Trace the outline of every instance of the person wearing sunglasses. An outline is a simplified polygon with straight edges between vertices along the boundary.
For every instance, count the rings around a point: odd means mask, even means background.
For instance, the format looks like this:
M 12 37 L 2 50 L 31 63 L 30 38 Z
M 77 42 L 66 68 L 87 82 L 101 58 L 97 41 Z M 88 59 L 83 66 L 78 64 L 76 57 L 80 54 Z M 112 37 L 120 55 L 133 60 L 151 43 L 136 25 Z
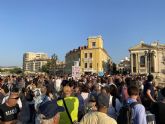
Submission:
M 11 92 L 11 94 L 10 94 L 8 99 L 7 99 L 5 103 L 0 105 L 0 124 L 15 124 L 17 123 L 18 115 L 20 111 L 19 104 L 18 106 L 17 102 L 19 98 L 19 94 L 17 93 Z

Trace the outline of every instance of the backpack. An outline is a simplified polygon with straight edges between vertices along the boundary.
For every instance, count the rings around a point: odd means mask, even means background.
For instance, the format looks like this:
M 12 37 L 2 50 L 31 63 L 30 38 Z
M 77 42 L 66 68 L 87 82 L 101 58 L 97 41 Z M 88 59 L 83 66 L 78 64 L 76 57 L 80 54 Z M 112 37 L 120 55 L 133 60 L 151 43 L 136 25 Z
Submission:
M 133 124 L 132 113 L 132 109 L 136 104 L 137 106 L 138 102 L 132 102 L 134 103 L 124 105 L 121 109 L 120 108 L 119 114 L 117 118 L 117 123 L 120 124 Z

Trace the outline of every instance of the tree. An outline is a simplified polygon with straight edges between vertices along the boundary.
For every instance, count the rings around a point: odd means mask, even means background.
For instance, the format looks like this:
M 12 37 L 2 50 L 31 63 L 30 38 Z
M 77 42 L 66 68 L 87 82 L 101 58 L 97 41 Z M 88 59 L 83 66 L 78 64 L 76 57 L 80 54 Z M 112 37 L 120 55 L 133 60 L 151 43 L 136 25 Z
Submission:
M 10 73 L 15 74 L 21 74 L 23 72 L 21 68 L 15 68 L 10 70 L 9 69 Z
M 43 65 L 41 69 L 41 72 L 49 73 L 49 67 L 50 67 L 48 63 L 44 65 Z
M 51 57 L 51 58 L 52 59 L 48 60 L 47 64 L 43 65 L 41 69 L 41 71 L 46 73 L 55 75 L 56 74 L 56 70 L 57 66 L 58 56 L 54 53 Z
M 52 74 L 56 74 L 56 70 L 57 66 L 58 56 L 54 53 L 51 57 L 51 68 L 52 72 L 51 70 Z
M 117 72 L 116 64 L 114 62 L 112 65 L 112 73 L 114 74 L 118 73 Z

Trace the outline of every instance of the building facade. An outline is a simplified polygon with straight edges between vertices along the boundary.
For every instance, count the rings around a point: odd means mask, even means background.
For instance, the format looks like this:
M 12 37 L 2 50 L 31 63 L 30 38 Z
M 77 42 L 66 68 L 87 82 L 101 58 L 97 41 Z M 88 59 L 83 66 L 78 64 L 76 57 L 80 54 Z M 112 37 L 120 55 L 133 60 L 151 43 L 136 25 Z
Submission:
M 109 68 L 112 64 L 112 60 L 111 58 L 103 47 L 103 40 L 101 36 L 97 36 L 95 37 L 88 37 L 87 41 L 88 43 L 88 45 L 86 46 L 80 47 L 77 49 L 75 49 L 67 53 L 65 58 L 66 68 L 67 69 L 65 69 L 67 73 L 71 73 L 72 71 L 72 66 L 74 66 L 74 62 L 77 61 L 79 62 L 79 66 L 80 68 L 81 74 L 88 73 L 95 73 L 104 72 L 108 72 L 110 68 Z
M 121 60 L 119 64 L 117 65 L 117 69 L 119 72 L 127 74 L 131 72 L 131 65 L 130 58 L 126 57 L 124 58 L 126 59 Z
M 23 69 L 24 73 L 28 73 L 39 72 L 42 67 L 42 66 L 46 64 L 48 60 L 48 55 L 45 53 L 40 53 L 26 52 L 28 53 L 24 53 L 23 58 Z
M 131 73 L 134 74 L 147 74 L 151 73 L 155 75 L 155 76 L 159 76 L 163 77 L 164 74 L 165 76 L 165 44 L 161 44 L 157 41 L 154 42 L 149 45 L 145 43 L 143 42 L 145 41 L 141 41 L 139 44 L 129 49 L 131 61 Z

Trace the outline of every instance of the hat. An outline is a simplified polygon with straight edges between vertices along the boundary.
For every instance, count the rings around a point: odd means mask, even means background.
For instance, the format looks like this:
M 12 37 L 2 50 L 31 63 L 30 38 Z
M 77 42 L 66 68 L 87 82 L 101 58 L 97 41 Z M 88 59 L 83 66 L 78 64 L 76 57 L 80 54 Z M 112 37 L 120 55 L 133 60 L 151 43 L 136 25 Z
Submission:
M 42 113 L 44 115 L 44 119 L 49 119 L 53 117 L 59 112 L 60 112 L 64 111 L 64 107 L 60 106 L 57 105 L 57 101 L 55 100 L 51 100 L 53 101 L 48 101 L 43 104 L 39 107 L 39 111 L 41 115 Z
M 163 88 L 160 92 L 163 97 L 165 97 L 165 88 Z
M 108 95 L 104 93 L 100 93 L 98 96 L 97 103 L 99 107 L 107 107 L 108 109 L 109 105 L 109 99 Z

